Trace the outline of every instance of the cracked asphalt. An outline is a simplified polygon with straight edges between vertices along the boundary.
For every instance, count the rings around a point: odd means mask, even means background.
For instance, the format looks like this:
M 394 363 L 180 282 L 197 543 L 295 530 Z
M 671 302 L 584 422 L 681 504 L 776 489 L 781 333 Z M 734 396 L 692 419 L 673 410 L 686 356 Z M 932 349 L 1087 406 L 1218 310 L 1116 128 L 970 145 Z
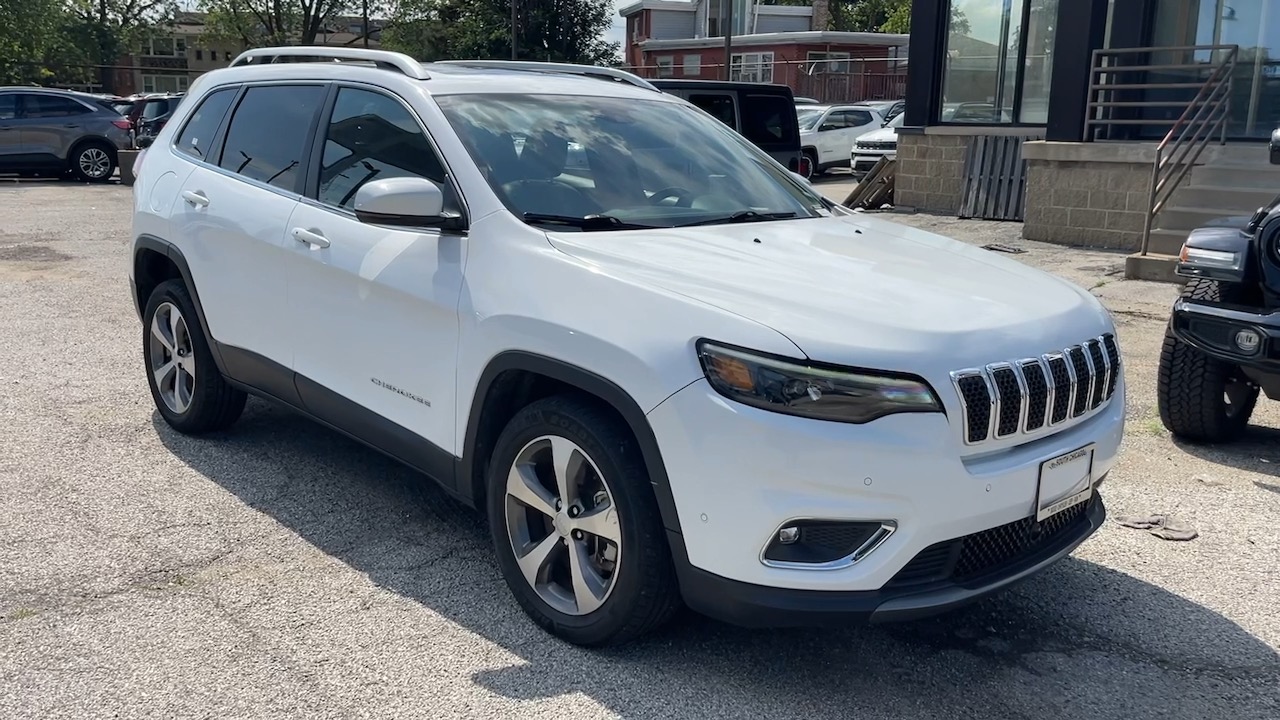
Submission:
M 1123 281 L 1121 255 L 1023 242 L 1017 225 L 895 214 L 897 220 L 980 244 L 998 242 L 1025 249 L 1018 259 L 1063 275 L 1097 293 L 1116 314 L 1128 378 L 1128 431 L 1120 464 L 1102 488 L 1112 516 L 1172 512 L 1201 533 L 1193 542 L 1167 542 L 1111 522 L 1067 559 L 1038 577 L 971 608 L 915 624 L 831 631 L 745 631 L 686 614 L 657 637 L 613 651 L 585 651 L 552 640 L 524 619 L 497 574 L 479 518 L 393 462 L 295 416 L 254 399 L 233 431 L 199 441 L 174 434 L 157 418 L 144 382 L 139 325 L 128 299 L 129 188 L 0 181 L 0 717 L 7 718 L 829 718 L 1278 718 L 1280 699 L 1280 403 L 1262 401 L 1248 439 L 1227 448 L 1176 445 L 1160 427 L 1154 403 L 1155 363 L 1173 286 Z

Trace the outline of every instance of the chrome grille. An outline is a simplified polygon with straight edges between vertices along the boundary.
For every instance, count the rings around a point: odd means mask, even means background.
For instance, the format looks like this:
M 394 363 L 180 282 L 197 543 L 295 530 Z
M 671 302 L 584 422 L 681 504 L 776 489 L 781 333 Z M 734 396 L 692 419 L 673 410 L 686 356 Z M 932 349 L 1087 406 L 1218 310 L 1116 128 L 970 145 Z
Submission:
M 1121 355 L 1113 335 L 1107 334 L 1053 353 L 953 372 L 952 377 L 963 408 L 965 443 L 970 444 L 1035 432 L 1060 424 L 1069 418 L 1077 418 L 1105 404 L 1116 390 Z

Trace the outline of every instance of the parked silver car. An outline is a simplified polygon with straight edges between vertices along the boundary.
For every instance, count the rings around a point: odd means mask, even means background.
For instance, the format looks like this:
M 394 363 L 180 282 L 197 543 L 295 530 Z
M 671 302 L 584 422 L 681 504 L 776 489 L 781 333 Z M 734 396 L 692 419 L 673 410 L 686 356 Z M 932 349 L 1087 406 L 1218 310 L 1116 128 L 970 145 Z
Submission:
M 111 177 L 117 166 L 117 152 L 131 147 L 130 123 L 108 101 L 86 93 L 33 87 L 0 87 L 0 173 L 44 174 L 59 175 L 70 173 L 84 181 L 103 182 Z

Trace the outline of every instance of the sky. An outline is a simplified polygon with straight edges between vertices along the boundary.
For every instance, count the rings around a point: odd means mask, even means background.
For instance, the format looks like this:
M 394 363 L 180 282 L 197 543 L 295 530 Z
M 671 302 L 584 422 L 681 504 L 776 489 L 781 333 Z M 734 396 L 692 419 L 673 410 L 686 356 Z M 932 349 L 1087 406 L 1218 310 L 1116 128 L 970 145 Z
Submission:
M 605 37 L 606 41 L 622 43 L 625 37 L 625 19 L 619 17 L 617 12 L 620 7 L 630 4 L 633 0 L 613 0 L 613 13 L 612 24 L 610 28 L 606 33 Z

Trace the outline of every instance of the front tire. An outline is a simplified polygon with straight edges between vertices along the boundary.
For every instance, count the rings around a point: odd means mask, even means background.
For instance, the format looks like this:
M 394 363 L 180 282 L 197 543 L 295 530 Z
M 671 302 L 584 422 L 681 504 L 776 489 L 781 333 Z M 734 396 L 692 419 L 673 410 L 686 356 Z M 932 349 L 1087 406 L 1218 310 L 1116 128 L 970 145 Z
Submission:
M 818 162 L 818 156 L 816 151 L 812 149 L 805 149 L 802 153 L 807 162 L 806 166 L 807 170 L 803 175 L 806 179 L 811 179 L 820 174 Z
M 1246 427 L 1259 395 L 1259 388 L 1250 381 L 1237 366 L 1214 358 L 1177 338 L 1170 329 L 1166 328 L 1159 364 L 1157 394 L 1158 407 L 1163 425 L 1177 438 L 1196 443 L 1220 443 L 1232 441 L 1240 436 Z M 1213 280 L 1195 279 L 1188 282 L 1182 293 L 1183 298 L 1219 302 L 1240 302 L 1240 288 Z
M 616 417 L 594 401 L 564 394 L 536 402 L 521 410 L 508 424 L 496 443 L 487 479 L 487 509 L 499 566 L 508 585 L 524 612 L 547 632 L 576 645 L 597 646 L 623 643 L 652 631 L 670 619 L 680 602 L 664 529 L 646 468 L 631 433 Z
M 168 280 L 157 286 L 150 296 L 143 315 L 143 354 L 149 385 L 155 406 L 168 425 L 185 434 L 198 434 L 226 429 L 238 419 L 245 407 L 247 396 L 227 383 L 214 362 L 207 338 L 203 335 L 193 301 L 185 285 L 180 280 Z

